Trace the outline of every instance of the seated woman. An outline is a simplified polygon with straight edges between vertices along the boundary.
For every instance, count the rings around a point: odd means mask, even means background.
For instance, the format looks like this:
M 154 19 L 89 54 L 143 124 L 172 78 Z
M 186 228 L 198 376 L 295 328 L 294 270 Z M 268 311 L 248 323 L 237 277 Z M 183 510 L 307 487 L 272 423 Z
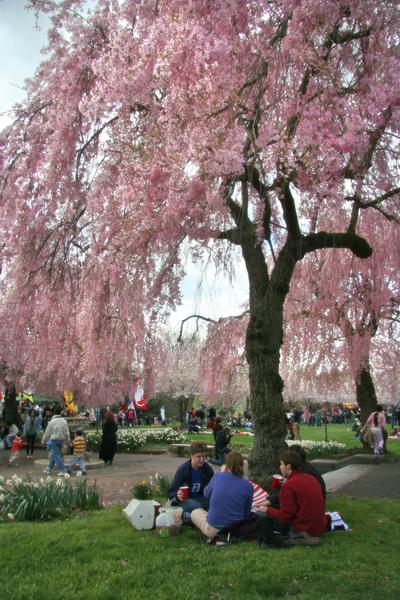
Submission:
M 226 461 L 220 472 L 216 473 L 204 490 L 204 496 L 210 499 L 210 506 L 208 512 L 201 508 L 194 510 L 191 514 L 192 521 L 211 542 L 221 530 L 243 521 L 250 517 L 253 498 L 253 485 L 243 478 L 244 470 L 244 461 L 242 455 L 238 452 L 232 451 L 226 457 Z

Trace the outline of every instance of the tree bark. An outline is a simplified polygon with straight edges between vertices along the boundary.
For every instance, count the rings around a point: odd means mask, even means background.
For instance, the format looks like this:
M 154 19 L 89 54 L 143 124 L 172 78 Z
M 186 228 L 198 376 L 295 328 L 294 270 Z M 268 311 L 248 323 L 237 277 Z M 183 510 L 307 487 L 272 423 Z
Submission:
M 18 410 L 18 404 L 16 398 L 17 396 L 15 386 L 13 383 L 7 385 L 5 390 L 4 397 L 4 416 L 6 423 L 20 425 L 20 420 Z
M 358 374 L 356 380 L 356 401 L 361 410 L 361 422 L 363 426 L 368 417 L 377 407 L 377 399 L 374 385 L 370 371 L 369 365 L 362 368 Z
M 246 354 L 249 367 L 250 402 L 254 426 L 254 444 L 249 459 L 249 469 L 250 477 L 262 485 L 269 483 L 272 474 L 278 470 L 280 457 L 285 449 L 285 440 L 287 428 L 282 394 L 284 385 L 279 372 L 280 353 L 283 337 L 283 308 L 295 262 L 286 245 L 280 253 L 270 278 L 268 279 L 265 265 L 256 260 L 248 260 L 244 252 L 250 284 L 250 317 L 246 337 Z

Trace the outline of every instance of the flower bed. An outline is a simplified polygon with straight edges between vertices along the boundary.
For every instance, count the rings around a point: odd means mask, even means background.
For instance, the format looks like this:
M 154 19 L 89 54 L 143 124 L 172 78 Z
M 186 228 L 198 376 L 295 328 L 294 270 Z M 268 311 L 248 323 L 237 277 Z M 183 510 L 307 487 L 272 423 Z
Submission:
M 335 441 L 330 441 L 326 442 L 322 441 L 300 440 L 286 440 L 289 447 L 289 449 L 291 445 L 301 445 L 306 452 L 308 459 L 313 458 L 321 458 L 327 456 L 338 455 L 343 454 L 346 450 L 346 445 Z
M 117 432 L 117 451 L 129 453 L 147 444 L 160 444 L 183 443 L 186 439 L 184 435 L 170 428 L 155 429 L 130 429 L 119 429 Z M 99 450 L 101 441 L 101 432 L 93 431 L 88 431 L 86 436 L 88 449 L 93 450 Z
M 77 510 L 94 510 L 102 508 L 101 494 L 95 484 L 90 484 L 80 476 L 72 486 L 68 475 L 54 480 L 50 477 L 42 478 L 37 482 L 25 480 L 15 475 L 8 479 L 0 478 L 0 520 L 17 521 L 24 521 L 45 520 L 63 517 Z

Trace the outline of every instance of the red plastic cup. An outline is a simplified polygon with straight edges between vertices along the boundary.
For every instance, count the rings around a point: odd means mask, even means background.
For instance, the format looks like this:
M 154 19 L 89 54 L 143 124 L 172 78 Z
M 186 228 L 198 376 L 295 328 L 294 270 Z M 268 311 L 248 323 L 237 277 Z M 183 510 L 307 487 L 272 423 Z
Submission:
M 184 486 L 180 486 L 179 490 L 181 493 L 181 501 L 185 501 L 188 500 L 189 496 L 189 486 L 187 485 L 182 485 Z
M 284 481 L 282 476 L 278 474 L 275 474 L 272 476 L 271 489 L 275 489 L 279 488 L 283 485 L 283 481 Z

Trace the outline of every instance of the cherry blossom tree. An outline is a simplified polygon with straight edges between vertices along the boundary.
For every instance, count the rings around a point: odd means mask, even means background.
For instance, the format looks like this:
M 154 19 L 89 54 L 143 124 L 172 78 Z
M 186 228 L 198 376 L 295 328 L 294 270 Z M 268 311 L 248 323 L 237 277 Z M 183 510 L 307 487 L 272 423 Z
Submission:
M 195 336 L 183 339 L 178 343 L 172 334 L 166 334 L 164 340 L 164 349 L 163 368 L 158 370 L 157 376 L 155 382 L 155 387 L 158 391 L 165 392 L 177 408 L 182 422 L 190 403 L 193 404 L 194 400 L 199 397 L 201 388 L 198 375 L 199 363 L 199 359 L 202 345 L 199 339 Z
M 377 396 L 372 373 L 372 369 L 380 389 L 380 394 L 387 398 L 394 394 L 395 372 L 399 357 L 398 338 L 399 328 L 400 286 L 399 275 L 400 229 L 392 224 L 374 221 L 369 224 L 370 231 L 374 231 L 375 247 L 371 257 L 363 261 L 343 253 L 336 257 L 325 251 L 318 251 L 313 261 L 307 259 L 297 266 L 292 280 L 289 298 L 285 308 L 285 338 L 283 359 L 287 372 L 286 381 L 294 386 L 311 386 L 321 394 L 328 393 L 339 395 L 347 388 L 355 398 L 361 410 L 361 419 L 363 424 L 377 404 Z
M 315 250 L 329 248 L 364 259 L 370 256 L 375 242 L 372 230 L 362 229 L 365 218 L 398 221 L 399 7 L 397 0 L 280 0 L 268 3 L 261 0 L 99 0 L 91 12 L 81 0 L 30 0 L 33 8 L 47 12 L 53 23 L 44 60 L 27 86 L 27 100 L 15 109 L 15 122 L 0 135 L 2 264 L 2 337 L 9 364 L 19 363 L 24 373 L 35 373 L 38 378 L 56 372 L 61 380 L 72 378 L 99 385 L 120 376 L 120 372 L 140 362 L 150 369 L 158 326 L 180 302 L 180 282 L 184 273 L 181 248 L 188 243 L 195 261 L 211 251 L 217 263 L 241 255 L 249 280 L 249 318 L 245 342 L 252 412 L 255 420 L 255 444 L 249 463 L 252 476 L 261 481 L 276 467 L 286 431 L 282 399 L 283 382 L 279 369 L 284 304 L 296 264 Z

